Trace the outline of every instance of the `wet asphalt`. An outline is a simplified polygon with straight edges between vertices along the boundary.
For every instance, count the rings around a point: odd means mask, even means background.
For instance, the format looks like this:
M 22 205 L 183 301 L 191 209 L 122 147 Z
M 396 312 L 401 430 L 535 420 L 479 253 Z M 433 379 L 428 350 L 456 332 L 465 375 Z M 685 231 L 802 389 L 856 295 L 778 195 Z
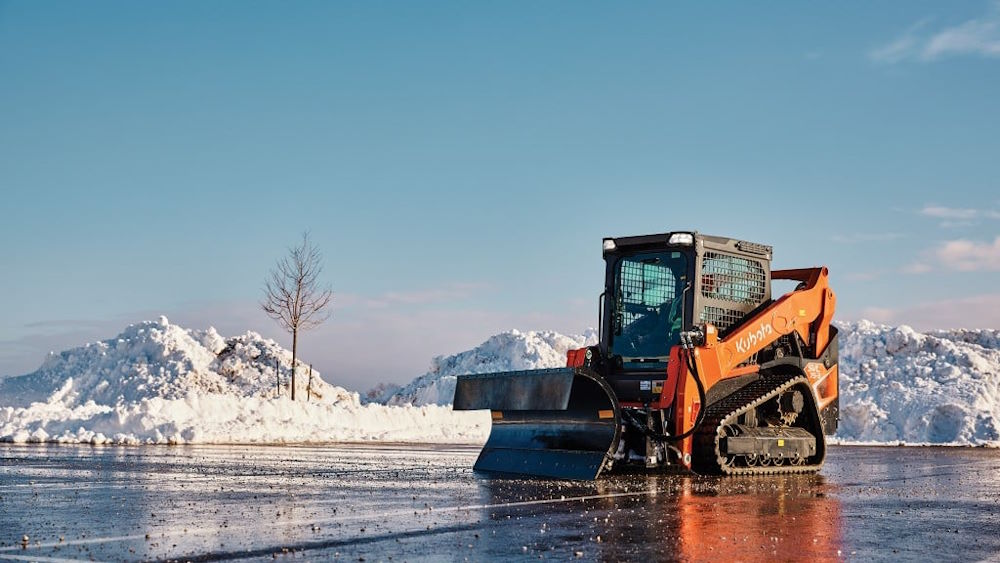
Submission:
M 714 478 L 680 475 L 621 475 L 588 482 L 495 478 L 471 472 L 478 447 L 349 446 L 272 447 L 268 446 L 118 447 L 1 444 L 0 449 L 0 561 L 155 560 L 465 561 L 502 560 L 702 561 L 845 560 L 1000 560 L 1000 450 L 977 448 L 832 447 L 820 475 L 755 478 Z

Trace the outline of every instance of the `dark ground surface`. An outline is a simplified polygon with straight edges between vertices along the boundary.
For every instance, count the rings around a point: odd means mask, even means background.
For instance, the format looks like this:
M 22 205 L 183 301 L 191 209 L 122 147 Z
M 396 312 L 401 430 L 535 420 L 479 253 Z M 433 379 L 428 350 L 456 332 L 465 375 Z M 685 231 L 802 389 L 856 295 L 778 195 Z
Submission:
M 224 559 L 288 559 L 353 561 L 565 559 L 600 560 L 786 560 L 793 559 L 974 560 L 996 558 L 1000 550 L 1000 451 L 988 449 L 832 447 L 821 475 L 756 478 L 707 478 L 687 476 L 615 476 L 585 483 L 489 478 L 471 472 L 478 448 L 348 447 L 247 447 L 237 446 L 157 447 L 19 446 L 0 444 L 0 559 L 37 561 L 171 559 L 194 561 Z

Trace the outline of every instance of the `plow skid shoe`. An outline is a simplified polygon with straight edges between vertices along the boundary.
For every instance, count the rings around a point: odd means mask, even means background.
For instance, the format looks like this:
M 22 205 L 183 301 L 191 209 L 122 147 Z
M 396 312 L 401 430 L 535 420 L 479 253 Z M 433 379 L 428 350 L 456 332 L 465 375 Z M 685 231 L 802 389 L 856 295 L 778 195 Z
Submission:
M 618 402 L 613 391 L 601 377 L 586 368 L 561 368 L 459 376 L 454 401 L 454 410 L 491 409 L 493 424 L 490 436 L 475 465 L 474 470 L 581 480 L 596 479 L 620 437 L 620 414 Z

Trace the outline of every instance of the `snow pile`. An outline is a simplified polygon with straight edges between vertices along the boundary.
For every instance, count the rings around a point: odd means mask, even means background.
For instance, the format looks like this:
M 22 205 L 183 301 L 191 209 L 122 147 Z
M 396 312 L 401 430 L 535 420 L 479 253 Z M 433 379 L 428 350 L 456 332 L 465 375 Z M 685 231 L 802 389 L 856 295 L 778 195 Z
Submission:
M 940 444 L 1000 444 L 1000 330 L 958 330 L 918 333 L 906 326 L 892 327 L 862 322 L 840 324 L 840 392 L 841 420 L 836 439 L 841 442 Z M 597 337 L 591 330 L 584 336 L 565 336 L 552 332 L 525 332 L 511 331 L 493 337 L 475 349 L 452 356 L 434 359 L 431 370 L 388 399 L 389 404 L 442 405 L 452 402 L 457 374 L 558 367 L 565 365 L 566 350 L 593 344 Z
M 361 441 L 482 442 L 489 432 L 489 415 L 482 413 L 457 413 L 441 406 L 404 408 L 361 404 L 357 394 L 325 382 L 316 371 L 310 381 L 307 368 L 298 368 L 295 403 L 288 398 L 292 354 L 273 341 L 252 332 L 226 339 L 211 328 L 205 331 L 186 330 L 161 317 L 159 321 L 132 325 L 115 338 L 51 355 L 35 373 L 0 381 L 0 441 L 29 442 L 150 443 L 216 443 Z M 277 389 L 279 375 L 283 386 L 280 395 Z
M 598 338 L 592 330 L 578 337 L 551 332 L 504 331 L 474 349 L 451 356 L 433 358 L 430 370 L 403 388 L 385 383 L 366 393 L 364 405 L 359 395 L 325 382 L 316 372 L 310 382 L 307 368 L 297 371 L 297 402 L 289 401 L 287 386 L 291 375 L 291 354 L 275 342 L 252 332 L 225 339 L 214 330 L 188 330 L 162 319 L 133 325 L 114 338 L 51 355 L 35 373 L 0 381 L 0 441 L 29 442 L 150 443 L 266 443 L 350 441 L 483 442 L 490 431 L 490 415 L 484 412 L 453 412 L 450 407 L 458 374 L 547 368 L 565 365 L 566 351 L 594 344 Z M 959 330 L 919 333 L 906 326 L 890 327 L 863 321 L 840 325 L 841 422 L 836 439 L 842 442 L 1000 445 L 1000 330 Z
M 92 402 L 109 406 L 133 403 L 145 398 L 180 399 L 191 393 L 251 396 L 275 396 L 277 384 L 276 364 L 280 367 L 282 379 L 287 382 L 290 377 L 291 354 L 273 341 L 252 332 L 226 340 L 212 328 L 205 331 L 189 331 L 161 317 L 159 321 L 131 325 L 115 338 L 50 355 L 39 369 L 31 374 L 5 380 L 0 385 L 0 405 L 25 407 L 34 402 L 58 403 L 70 407 Z M 314 398 L 335 402 L 352 400 L 349 392 L 339 387 L 332 387 L 314 374 L 311 390 Z M 298 380 L 309 378 L 300 366 Z
M 597 333 L 591 329 L 583 335 L 564 335 L 549 331 L 534 331 L 522 332 L 515 330 L 504 332 L 491 337 L 484 343 L 471 350 L 445 357 L 440 356 L 433 358 L 430 370 L 390 396 L 384 402 L 390 405 L 446 405 L 452 402 L 457 379 L 456 375 L 547 368 L 565 366 L 567 350 L 597 344 Z
M 862 322 L 841 325 L 840 366 L 841 419 L 837 438 L 848 441 L 983 445 L 1000 443 L 1000 330 L 956 330 L 919 333 L 907 326 L 891 327 Z

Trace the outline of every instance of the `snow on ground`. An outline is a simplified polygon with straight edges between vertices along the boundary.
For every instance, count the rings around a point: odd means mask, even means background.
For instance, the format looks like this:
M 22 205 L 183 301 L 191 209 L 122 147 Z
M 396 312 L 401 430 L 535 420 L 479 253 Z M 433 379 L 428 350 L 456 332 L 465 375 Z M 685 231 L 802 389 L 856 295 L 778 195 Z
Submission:
M 383 441 L 483 443 L 490 430 L 490 416 L 483 412 L 453 412 L 450 407 L 457 374 L 558 367 L 565 364 L 566 351 L 597 342 L 592 330 L 579 337 L 550 332 L 503 332 L 470 351 L 433 359 L 430 370 L 403 388 L 387 383 L 366 393 L 366 405 L 357 394 L 327 383 L 316 372 L 309 385 L 307 369 L 299 369 L 296 403 L 287 397 L 291 366 L 291 352 L 253 332 L 225 339 L 212 328 L 205 331 L 188 330 L 162 319 L 130 326 L 117 337 L 51 355 L 35 373 L 0 381 L 0 441 L 32 442 L 147 443 L 284 443 L 288 442 Z M 892 327 L 863 322 L 840 324 L 841 423 L 836 439 L 841 442 L 1000 445 L 1000 330 L 956 330 L 919 333 L 906 326 Z M 280 397 L 277 391 L 276 363 L 284 386 Z
M 840 364 L 841 420 L 837 438 L 844 441 L 1000 445 L 1000 330 L 955 330 L 920 333 L 907 326 L 889 327 L 863 321 L 843 325 L 840 340 Z
M 841 421 L 836 440 L 842 443 L 985 444 L 1000 445 L 1000 330 L 956 330 L 919 333 L 907 326 L 889 327 L 862 321 L 857 323 L 841 323 L 840 350 Z M 434 359 L 431 370 L 386 400 L 390 404 L 447 404 L 452 401 L 456 374 L 564 366 L 566 349 L 577 348 L 596 342 L 596 335 L 591 331 L 584 337 L 568 337 L 550 332 L 522 332 L 512 331 L 495 336 L 477 348 L 454 356 Z
M 484 442 L 490 425 L 488 413 L 454 412 L 447 406 L 401 407 L 362 405 L 356 393 L 328 384 L 315 371 L 310 385 L 307 368 L 297 371 L 297 402 L 287 397 L 291 370 L 291 352 L 253 332 L 225 339 L 213 329 L 202 331 L 187 330 L 161 317 L 159 321 L 134 324 L 115 338 L 50 355 L 37 372 L 0 381 L 0 441 L 27 442 L 142 443 L 262 443 L 347 441 Z M 281 396 L 277 392 L 276 362 L 284 385 Z
M 512 330 L 491 336 L 487 341 L 473 349 L 446 357 L 440 356 L 433 358 L 430 370 L 383 401 L 390 405 L 443 405 L 452 403 L 458 374 L 466 374 L 535 369 L 565 366 L 567 351 L 597 343 L 597 333 L 590 329 L 583 335 L 564 335 L 549 331 L 533 331 L 523 332 Z

